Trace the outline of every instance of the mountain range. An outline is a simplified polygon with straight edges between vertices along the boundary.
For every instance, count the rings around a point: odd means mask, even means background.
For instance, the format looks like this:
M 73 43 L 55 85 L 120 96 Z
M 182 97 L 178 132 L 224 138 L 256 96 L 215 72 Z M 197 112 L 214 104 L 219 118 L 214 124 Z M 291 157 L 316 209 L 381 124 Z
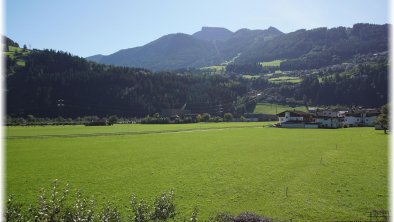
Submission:
M 140 47 L 122 50 L 109 56 L 94 56 L 97 61 L 118 65 L 147 67 L 155 70 L 114 66 L 90 62 L 83 58 L 61 51 L 20 48 L 17 43 L 8 38 L 4 38 L 5 46 L 7 114 L 14 117 L 24 117 L 28 115 L 43 117 L 55 117 L 60 115 L 68 117 L 89 116 L 93 115 L 104 116 L 114 115 L 134 117 L 142 117 L 167 109 L 179 108 L 185 105 L 195 113 L 208 113 L 215 115 L 225 112 L 241 114 L 254 111 L 252 106 L 255 102 L 249 104 L 250 92 L 261 92 L 265 101 L 276 103 L 294 104 L 327 105 L 343 104 L 350 106 L 357 105 L 377 107 L 387 103 L 388 55 L 388 25 L 356 24 L 351 28 L 340 27 L 328 29 L 324 28 L 297 31 L 285 34 L 274 28 L 263 30 L 255 30 L 241 29 L 234 33 L 222 28 L 203 28 L 200 32 L 190 35 L 180 33 L 167 35 Z M 226 66 L 221 68 L 220 74 L 202 69 L 175 70 L 171 72 L 153 72 L 157 70 L 191 67 L 199 67 L 209 64 L 216 65 L 227 62 Z M 59 100 L 65 101 L 66 107 L 59 109 Z M 256 62 L 278 60 L 278 61 L 261 64 Z M 277 81 L 285 78 L 297 81 Z
M 101 55 L 96 55 L 87 57 L 88 60 L 106 64 L 134 67 L 141 67 L 153 70 L 168 70 L 191 67 L 201 67 L 219 64 L 230 60 L 247 50 L 253 48 L 253 44 L 259 43 L 284 34 L 280 31 L 271 27 L 266 30 L 256 30 L 242 29 L 235 32 L 232 32 L 224 28 L 212 27 L 203 27 L 200 31 L 191 35 L 180 33 L 166 35 L 143 46 L 134 48 L 124 49 L 107 56 Z
M 318 63 L 326 65 L 341 61 L 357 54 L 375 53 L 388 50 L 388 25 L 363 24 L 359 23 L 350 28 L 343 27 L 331 28 L 318 28 L 309 30 L 303 29 L 286 34 L 273 27 L 263 30 L 241 29 L 235 32 L 219 27 L 204 27 L 199 31 L 191 35 L 180 33 L 166 35 L 143 46 L 120 50 L 110 55 L 96 55 L 85 58 L 91 61 L 120 66 L 148 68 L 155 71 L 162 70 L 172 70 L 184 68 L 194 68 L 231 63 L 231 62 L 247 64 L 278 59 L 304 61 L 314 60 L 325 61 Z

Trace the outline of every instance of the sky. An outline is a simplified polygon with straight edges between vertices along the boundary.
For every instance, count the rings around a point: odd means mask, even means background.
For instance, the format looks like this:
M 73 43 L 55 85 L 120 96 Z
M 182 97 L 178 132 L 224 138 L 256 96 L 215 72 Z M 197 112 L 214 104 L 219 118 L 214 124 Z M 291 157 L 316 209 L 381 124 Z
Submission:
M 286 33 L 295 31 L 303 28 L 310 29 L 320 27 L 336 27 L 340 26 L 351 27 L 356 23 L 367 23 L 382 24 L 389 23 L 389 0 L 154 0 L 33 0 L 5 0 L 3 8 L 3 33 L 21 45 L 25 44 L 29 47 L 40 49 L 55 49 L 69 52 L 75 55 L 85 57 L 97 54 L 107 55 L 122 49 L 135 47 L 144 45 L 166 34 L 182 32 L 188 34 L 192 34 L 200 30 L 202 26 L 223 27 L 233 31 L 243 28 L 256 29 L 265 29 L 272 26 Z

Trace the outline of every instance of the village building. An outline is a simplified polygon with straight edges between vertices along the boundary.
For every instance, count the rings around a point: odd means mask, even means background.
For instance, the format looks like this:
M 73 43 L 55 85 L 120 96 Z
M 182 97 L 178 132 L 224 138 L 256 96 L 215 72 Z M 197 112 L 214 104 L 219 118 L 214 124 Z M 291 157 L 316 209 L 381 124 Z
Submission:
M 343 117 L 333 116 L 317 116 L 315 119 L 315 123 L 318 123 L 321 129 L 322 128 L 339 128 L 343 127 Z
M 323 110 L 317 110 L 316 114 L 317 116 L 328 117 L 338 117 L 338 111 L 336 110 L 329 109 L 325 109 Z
M 279 125 L 283 128 L 332 128 L 332 129 L 345 127 L 368 126 L 376 126 L 376 119 L 380 113 L 378 109 L 364 109 L 360 107 L 358 108 L 354 108 L 349 111 L 343 108 L 327 109 L 313 108 L 307 109 L 313 113 L 302 112 L 304 111 L 291 110 L 285 111 L 278 114 Z
M 345 109 L 335 108 L 333 109 L 328 108 L 324 109 L 317 109 L 316 114 L 315 123 L 318 123 L 321 128 L 339 128 L 343 127 L 344 117 L 347 112 L 349 112 Z
M 376 119 L 379 114 L 380 114 L 379 110 L 375 109 L 356 109 L 358 110 L 353 110 L 347 113 L 344 118 L 344 125 L 349 127 L 362 126 L 375 126 Z
M 380 111 L 375 109 L 369 109 L 371 110 L 366 110 L 364 117 L 364 126 L 375 126 L 377 117 L 380 115 Z
M 344 116 L 348 111 L 348 109 L 346 108 L 317 108 L 317 111 L 316 109 L 315 113 L 317 116 L 334 117 L 344 117 Z
M 293 110 L 294 111 L 289 110 L 287 111 L 285 111 L 278 114 L 277 115 L 279 119 L 279 123 L 282 123 L 290 121 L 294 121 L 309 122 L 313 122 L 313 115 L 309 113 L 301 111 Z
M 279 122 L 282 128 L 318 128 L 318 125 L 314 123 L 314 116 L 313 114 L 301 111 L 293 110 L 294 111 L 287 110 L 289 111 L 285 111 L 278 114 L 277 115 L 279 119 Z
M 363 121 L 362 120 L 362 113 L 360 112 L 350 112 L 346 114 L 344 118 L 344 125 L 350 127 L 360 126 Z

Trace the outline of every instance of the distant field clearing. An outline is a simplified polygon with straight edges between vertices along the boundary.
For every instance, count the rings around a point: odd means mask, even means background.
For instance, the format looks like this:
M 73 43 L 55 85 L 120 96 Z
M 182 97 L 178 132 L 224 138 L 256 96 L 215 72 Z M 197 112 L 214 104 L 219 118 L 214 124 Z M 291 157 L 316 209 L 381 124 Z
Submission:
M 307 108 L 304 106 L 291 107 L 286 105 L 277 104 L 269 103 L 257 103 L 256 107 L 255 108 L 254 113 L 269 114 L 277 114 L 284 111 L 288 110 L 292 110 L 294 109 L 302 111 L 307 111 Z

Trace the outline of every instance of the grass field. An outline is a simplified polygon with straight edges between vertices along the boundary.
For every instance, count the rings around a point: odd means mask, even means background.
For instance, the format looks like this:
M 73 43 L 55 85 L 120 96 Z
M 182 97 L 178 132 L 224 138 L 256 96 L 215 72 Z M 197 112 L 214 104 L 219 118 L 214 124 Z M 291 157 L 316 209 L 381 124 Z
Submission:
M 24 56 L 25 56 L 29 54 L 30 53 L 27 49 L 26 51 L 21 48 L 16 47 L 12 46 L 8 46 L 8 51 L 5 52 L 5 56 L 6 54 L 9 58 L 14 59 L 16 60 L 16 64 L 19 66 L 25 66 L 25 61 L 19 57 Z
M 263 66 L 270 66 L 279 67 L 281 62 L 284 60 L 272 60 L 274 61 L 266 62 L 261 62 L 259 63 Z
M 367 220 L 369 211 L 388 208 L 388 137 L 381 131 L 376 131 L 371 128 L 352 128 L 332 130 L 304 129 L 286 129 L 262 127 L 263 123 L 211 123 L 207 124 L 163 125 L 117 125 L 109 127 L 60 126 L 56 127 L 6 127 L 6 192 L 16 194 L 15 199 L 27 203 L 36 201 L 39 189 L 43 187 L 48 188 L 53 180 L 57 179 L 64 184 L 69 181 L 72 189 L 80 188 L 85 194 L 94 195 L 97 201 L 116 200 L 120 206 L 127 206 L 130 194 L 135 193 L 140 197 L 150 200 L 162 192 L 174 188 L 178 209 L 182 212 L 190 213 L 194 205 L 199 207 L 201 221 L 218 211 L 228 211 L 234 213 L 251 211 L 278 219 L 300 221 Z
M 256 79 L 260 77 L 260 75 L 242 75 L 243 78 L 248 79 Z
M 274 83 L 285 83 L 283 82 L 290 83 L 300 83 L 302 81 L 301 78 L 297 77 L 285 76 L 280 76 L 282 77 L 270 78 L 268 80 L 269 82 Z
M 256 107 L 253 113 L 270 114 L 275 114 L 288 110 L 292 110 L 294 109 L 302 111 L 307 111 L 307 108 L 304 106 L 291 107 L 289 106 L 277 104 L 267 103 L 257 103 Z

